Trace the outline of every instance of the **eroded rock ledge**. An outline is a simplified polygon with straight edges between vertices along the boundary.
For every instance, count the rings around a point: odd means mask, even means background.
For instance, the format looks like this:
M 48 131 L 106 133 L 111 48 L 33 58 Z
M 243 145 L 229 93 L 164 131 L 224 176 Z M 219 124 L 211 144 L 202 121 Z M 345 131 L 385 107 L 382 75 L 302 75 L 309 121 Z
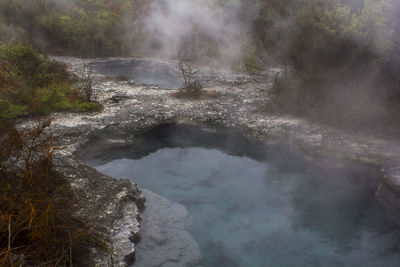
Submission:
M 140 233 L 139 218 L 140 220 L 140 212 L 144 210 L 144 205 L 145 199 L 140 189 L 134 184 L 127 180 L 119 180 L 100 174 L 94 169 L 85 165 L 71 157 L 64 154 L 57 154 L 54 160 L 54 164 L 57 169 L 66 175 L 71 182 L 72 186 L 76 191 L 76 205 L 78 209 L 78 214 L 82 216 L 100 232 L 107 237 L 112 245 L 113 255 L 97 255 L 94 257 L 96 266 L 126 266 L 135 262 L 136 253 L 135 246 L 135 240 Z
M 198 245 L 187 230 L 192 223 L 192 219 L 185 207 L 182 205 L 171 201 L 148 190 L 143 190 L 146 200 L 146 209 L 142 216 L 143 220 L 141 222 L 142 239 L 137 248 L 138 254 L 135 266 L 142 267 L 152 267 L 161 266 L 165 267 L 188 266 L 194 267 L 201 266 L 201 261 L 202 257 L 200 249 Z
M 172 90 L 162 90 L 152 87 L 98 77 L 101 81 L 96 87 L 97 99 L 104 104 L 104 109 L 101 113 L 85 114 L 55 114 L 52 127 L 56 143 L 65 147 L 57 154 L 55 165 L 67 175 L 78 192 L 77 197 L 82 214 L 90 218 L 110 236 L 114 244 L 114 266 L 123 266 L 132 261 L 135 250 L 134 238 L 140 229 L 138 219 L 144 200 L 142 192 L 133 184 L 124 180 L 116 180 L 98 173 L 78 160 L 75 154 L 80 145 L 87 143 L 92 133 L 99 132 L 105 133 L 110 142 L 114 142 L 112 132 L 125 133 L 128 141 L 134 141 L 135 135 L 162 123 L 173 122 L 196 122 L 241 129 L 248 137 L 267 142 L 276 140 L 286 142 L 294 149 L 301 149 L 310 154 L 320 154 L 372 163 L 382 168 L 384 178 L 377 193 L 377 198 L 383 203 L 388 214 L 400 227 L 400 139 L 390 139 L 365 134 L 360 132 L 346 131 L 312 123 L 304 120 L 283 116 L 270 115 L 259 112 L 260 108 L 271 103 L 271 85 L 272 79 L 278 70 L 273 69 L 259 77 L 240 75 L 225 75 L 204 81 L 205 90 L 213 90 L 221 93 L 218 98 L 198 100 L 179 100 L 171 96 Z M 76 71 L 84 60 L 71 58 L 57 58 L 69 65 L 72 71 Z M 198 263 L 198 255 L 194 253 L 194 261 L 184 259 L 186 252 L 182 252 L 178 261 L 186 262 L 181 266 L 196 266 L 191 264 Z M 109 262 L 105 259 L 99 266 L 106 266 Z

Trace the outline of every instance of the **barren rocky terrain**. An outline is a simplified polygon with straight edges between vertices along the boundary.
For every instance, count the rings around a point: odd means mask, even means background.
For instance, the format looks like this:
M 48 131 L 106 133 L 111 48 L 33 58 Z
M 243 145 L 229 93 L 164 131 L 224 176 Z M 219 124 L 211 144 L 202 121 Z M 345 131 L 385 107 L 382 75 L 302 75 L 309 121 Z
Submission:
M 128 81 L 121 81 L 96 74 L 96 100 L 103 104 L 104 108 L 101 112 L 88 114 L 56 113 L 53 117 L 52 130 L 56 144 L 63 148 L 56 154 L 55 165 L 66 175 L 77 190 L 77 204 L 80 208 L 80 212 L 86 216 L 108 235 L 114 244 L 114 265 L 123 266 L 133 262 L 138 236 L 142 234 L 142 240 L 137 257 L 138 266 L 196 266 L 201 264 L 201 254 L 199 248 L 186 230 L 187 212 L 180 206 L 150 192 L 144 193 L 135 185 L 125 180 L 117 180 L 99 173 L 82 162 L 79 147 L 86 145 L 93 136 L 104 138 L 104 145 L 124 144 L 136 141 L 134 136 L 162 123 L 176 122 L 195 123 L 218 127 L 234 127 L 243 131 L 249 138 L 269 142 L 284 142 L 294 150 L 302 150 L 311 158 L 321 156 L 335 157 L 341 159 L 359 161 L 382 169 L 382 181 L 376 196 L 383 203 L 389 217 L 400 226 L 400 145 L 398 139 L 368 134 L 361 132 L 339 129 L 324 125 L 315 124 L 299 118 L 265 112 L 265 106 L 274 105 L 271 91 L 272 81 L 279 69 L 272 69 L 258 76 L 243 75 L 229 72 L 215 72 L 203 69 L 203 73 L 212 73 L 199 77 L 206 91 L 217 92 L 216 97 L 197 99 L 178 99 L 172 96 L 176 89 L 160 89 L 153 85 L 141 85 Z M 56 58 L 68 65 L 71 71 L 78 73 L 82 64 L 90 61 L 73 58 Z M 179 232 L 179 236 L 183 236 L 180 253 L 172 255 L 170 246 L 176 246 L 179 241 L 173 238 L 168 232 L 173 230 Z M 156 205 L 164 205 L 176 218 L 180 222 L 175 230 L 171 228 L 172 218 L 167 218 L 168 213 L 160 213 Z M 102 259 L 99 254 L 98 266 L 106 266 L 110 264 L 110 259 Z M 155 253 L 160 256 L 149 261 L 148 256 Z M 20 127 L 29 125 L 33 122 L 21 121 Z M 144 203 L 146 194 L 150 201 Z M 143 255 L 139 254 L 142 245 Z M 147 212 L 142 212 L 147 205 Z

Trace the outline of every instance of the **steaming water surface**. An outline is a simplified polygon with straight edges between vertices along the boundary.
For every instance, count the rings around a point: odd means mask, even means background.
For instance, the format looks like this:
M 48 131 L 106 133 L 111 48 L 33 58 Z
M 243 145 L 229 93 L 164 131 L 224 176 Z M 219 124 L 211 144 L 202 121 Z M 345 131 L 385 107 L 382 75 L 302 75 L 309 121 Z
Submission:
M 136 148 L 131 146 L 115 148 L 107 151 L 107 158 L 93 163 L 99 171 L 115 177 L 128 178 L 146 188 L 186 206 L 195 221 L 189 230 L 201 247 L 204 258 L 204 266 L 385 266 L 400 266 L 399 248 L 400 232 L 388 224 L 374 196 L 378 181 L 365 168 L 336 164 L 318 164 L 279 149 L 264 153 L 269 155 L 265 157 L 247 156 L 237 151 L 237 147 L 218 144 L 213 148 L 208 140 L 203 148 L 187 142 L 163 142 L 168 140 L 190 139 L 190 136 L 181 135 L 177 138 L 161 138 L 156 134 Z M 230 139 L 219 135 L 219 141 Z M 143 154 L 147 145 L 150 149 Z
M 107 60 L 98 60 L 92 63 L 93 69 L 97 73 L 112 77 L 116 77 L 131 80 L 137 84 L 156 85 L 162 89 L 179 88 L 183 82 L 175 66 L 170 63 L 155 59 L 121 59 L 123 60 L 115 59 L 109 59 Z
M 124 80 L 128 80 L 138 85 L 146 85 L 155 86 L 161 89 L 173 89 L 180 88 L 184 83 L 181 73 L 175 61 L 175 63 L 158 59 L 150 58 L 126 58 L 122 59 L 114 59 L 96 60 L 91 63 L 93 69 L 96 73 L 110 77 L 118 78 Z M 226 82 L 240 82 L 249 79 L 255 80 L 257 78 L 262 78 L 262 76 L 252 76 L 227 69 L 216 69 L 205 67 L 193 66 L 198 72 L 191 78 L 199 81 L 203 84 L 212 81 L 218 80 Z

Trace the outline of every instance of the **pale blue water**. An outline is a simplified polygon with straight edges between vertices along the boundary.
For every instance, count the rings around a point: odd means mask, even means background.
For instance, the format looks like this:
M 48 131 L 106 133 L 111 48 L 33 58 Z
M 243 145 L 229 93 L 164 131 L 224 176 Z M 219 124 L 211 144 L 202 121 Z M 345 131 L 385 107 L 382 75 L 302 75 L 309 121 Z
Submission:
M 124 77 L 135 82 L 137 84 L 156 85 L 163 89 L 178 88 L 183 84 L 183 80 L 180 78 L 180 74 L 175 65 L 155 59 L 115 59 L 113 60 L 99 60 L 92 63 L 93 70 L 98 73 L 108 76 L 115 77 Z
M 310 161 L 280 150 L 270 153 L 275 159 L 270 156 L 256 160 L 237 153 L 231 153 L 225 148 L 221 150 L 210 147 L 183 146 L 167 145 L 163 147 L 160 138 L 146 144 L 153 148 L 139 157 L 134 151 L 143 150 L 146 145 L 138 147 L 120 147 L 106 151 L 108 158 L 95 162 L 95 167 L 101 172 L 115 177 L 128 178 L 145 188 L 149 189 L 170 199 L 185 205 L 194 219 L 194 223 L 190 230 L 192 234 L 201 247 L 204 258 L 204 266 L 212 267 L 229 266 L 271 266 L 275 267 L 294 266 L 357 266 L 396 267 L 400 266 L 400 232 L 386 221 L 384 215 L 374 197 L 377 182 L 367 169 L 328 162 L 323 164 Z M 154 149 L 155 142 L 158 148 Z

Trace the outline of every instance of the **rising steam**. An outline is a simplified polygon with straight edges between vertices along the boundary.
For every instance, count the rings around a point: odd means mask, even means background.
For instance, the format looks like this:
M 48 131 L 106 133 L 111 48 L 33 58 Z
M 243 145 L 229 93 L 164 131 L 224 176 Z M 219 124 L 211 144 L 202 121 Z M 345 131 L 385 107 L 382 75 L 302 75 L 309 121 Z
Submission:
M 241 1 L 230 1 L 231 3 L 223 5 L 207 0 L 157 0 L 152 4 L 150 13 L 144 21 L 144 30 L 151 38 L 151 45 L 149 48 L 152 54 L 160 57 L 173 58 L 180 53 L 189 59 L 201 59 L 208 58 L 208 64 L 212 64 L 217 62 L 227 64 L 233 64 L 238 61 L 241 56 L 241 50 L 249 43 L 248 24 L 243 20 L 239 19 L 238 11 L 241 9 L 242 5 Z M 209 62 L 212 57 L 215 62 Z

